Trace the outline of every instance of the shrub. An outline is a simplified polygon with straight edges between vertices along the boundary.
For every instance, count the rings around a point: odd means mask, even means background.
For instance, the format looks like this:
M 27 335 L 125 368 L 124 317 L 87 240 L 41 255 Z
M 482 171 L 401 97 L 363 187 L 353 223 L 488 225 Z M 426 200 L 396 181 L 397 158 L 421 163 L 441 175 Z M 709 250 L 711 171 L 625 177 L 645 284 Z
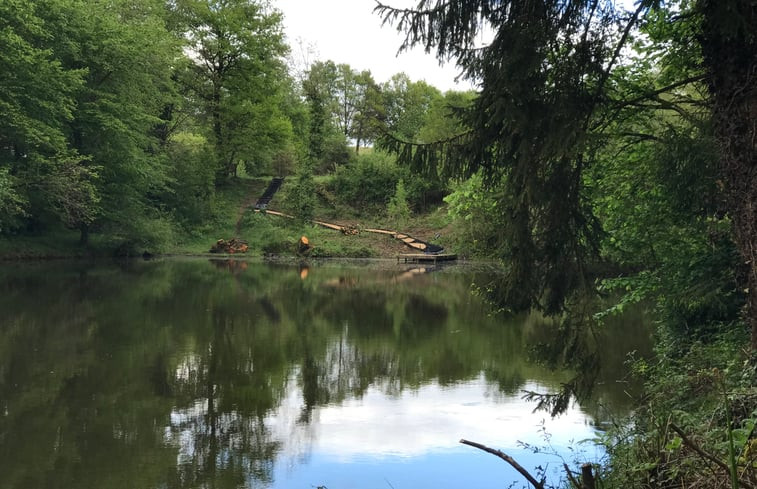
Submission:
M 163 197 L 169 209 L 171 209 L 180 222 L 191 227 L 203 222 L 210 218 L 213 211 L 215 195 L 215 165 L 209 162 L 214 161 L 210 147 L 204 137 L 188 133 L 179 133 L 173 137 L 168 146 L 168 154 L 170 167 L 169 174 L 171 179 L 170 192 Z
M 397 229 L 404 227 L 411 216 L 411 211 L 407 201 L 407 194 L 403 179 L 401 179 L 397 182 L 394 196 L 390 200 L 387 207 L 387 215 L 391 222 L 395 225 Z
M 360 155 L 354 163 L 339 168 L 332 182 L 332 190 L 339 203 L 354 207 L 357 211 L 365 212 L 383 210 L 394 193 L 397 183 L 402 176 L 402 170 L 398 167 L 394 158 L 386 153 L 374 152 L 370 154 Z
M 288 210 L 301 222 L 313 220 L 316 203 L 316 189 L 311 168 L 307 165 L 302 165 L 295 176 L 293 182 L 286 195 L 286 205 Z

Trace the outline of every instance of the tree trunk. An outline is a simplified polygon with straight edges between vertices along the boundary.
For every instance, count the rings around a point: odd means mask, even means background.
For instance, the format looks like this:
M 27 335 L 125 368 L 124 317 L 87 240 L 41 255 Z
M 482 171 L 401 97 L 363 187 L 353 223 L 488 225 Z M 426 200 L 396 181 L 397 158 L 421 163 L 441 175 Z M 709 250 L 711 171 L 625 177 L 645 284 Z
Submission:
M 596 489 L 595 480 L 592 469 L 592 465 L 587 463 L 587 464 L 582 465 L 581 470 L 582 474 L 581 479 L 581 489 Z
M 721 173 L 726 189 L 730 217 L 733 221 L 735 240 L 743 260 L 745 276 L 743 286 L 748 292 L 745 320 L 751 327 L 751 347 L 753 352 L 757 352 L 757 4 L 752 0 L 700 0 L 700 6 L 704 15 L 701 42 L 712 100 L 714 129 L 720 155 Z

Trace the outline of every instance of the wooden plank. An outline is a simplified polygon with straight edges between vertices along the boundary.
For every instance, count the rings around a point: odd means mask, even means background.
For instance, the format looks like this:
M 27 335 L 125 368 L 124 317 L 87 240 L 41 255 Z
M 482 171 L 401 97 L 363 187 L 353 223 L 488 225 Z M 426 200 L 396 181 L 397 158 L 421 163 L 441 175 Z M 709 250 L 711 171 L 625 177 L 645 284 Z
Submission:
M 415 253 L 411 253 L 409 254 L 401 254 L 397 255 L 398 261 L 403 260 L 406 262 L 427 262 L 448 261 L 452 261 L 457 259 L 457 254 L 441 254 L 433 255 L 435 254 Z
M 392 236 L 396 234 L 396 231 L 392 231 L 379 229 L 370 228 L 366 228 L 362 231 L 368 232 L 381 234 L 392 235 Z
M 346 229 L 342 226 L 338 225 L 324 222 L 320 221 L 314 221 L 312 222 L 316 224 L 330 229 L 341 231 L 343 231 Z

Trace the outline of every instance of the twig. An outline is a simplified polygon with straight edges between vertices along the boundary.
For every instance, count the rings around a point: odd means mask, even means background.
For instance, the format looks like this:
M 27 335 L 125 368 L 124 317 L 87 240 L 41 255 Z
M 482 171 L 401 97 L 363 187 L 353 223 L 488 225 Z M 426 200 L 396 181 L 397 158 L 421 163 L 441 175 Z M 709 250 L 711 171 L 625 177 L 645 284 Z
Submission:
M 528 480 L 536 489 L 545 489 L 544 485 L 538 481 L 524 468 L 511 457 L 499 450 L 493 449 L 481 444 L 463 439 L 461 439 L 460 443 L 474 447 L 486 452 L 487 452 L 500 458 L 509 464 Z
M 703 458 L 712 462 L 724 470 L 729 476 L 731 472 L 728 465 L 713 455 L 706 452 L 702 449 L 694 442 L 688 438 L 686 434 L 678 427 L 673 423 L 668 424 L 674 432 L 675 431 L 681 438 L 684 444 L 685 444 Z M 739 480 L 738 484 L 747 489 L 753 489 L 755 487 L 743 481 Z

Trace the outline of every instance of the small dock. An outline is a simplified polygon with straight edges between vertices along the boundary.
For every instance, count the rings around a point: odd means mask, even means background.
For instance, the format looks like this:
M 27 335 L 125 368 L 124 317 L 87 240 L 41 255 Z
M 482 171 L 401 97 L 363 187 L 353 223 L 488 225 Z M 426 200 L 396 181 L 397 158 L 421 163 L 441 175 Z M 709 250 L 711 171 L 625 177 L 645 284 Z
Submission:
M 457 255 L 448 253 L 446 254 L 437 254 L 415 253 L 408 254 L 397 254 L 397 262 L 404 261 L 405 264 L 409 262 L 414 263 L 430 263 L 428 262 L 434 263 L 446 261 L 453 261 L 457 259 Z

